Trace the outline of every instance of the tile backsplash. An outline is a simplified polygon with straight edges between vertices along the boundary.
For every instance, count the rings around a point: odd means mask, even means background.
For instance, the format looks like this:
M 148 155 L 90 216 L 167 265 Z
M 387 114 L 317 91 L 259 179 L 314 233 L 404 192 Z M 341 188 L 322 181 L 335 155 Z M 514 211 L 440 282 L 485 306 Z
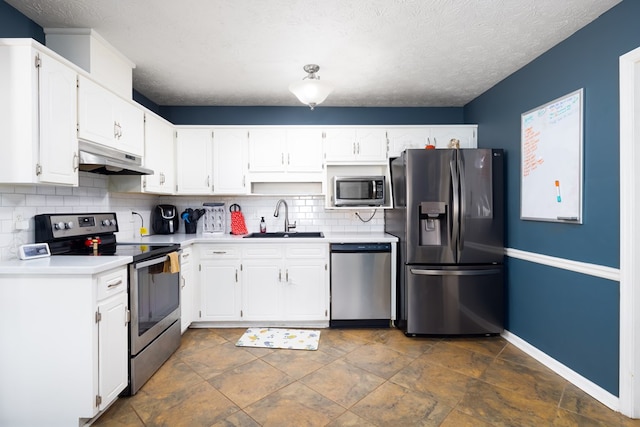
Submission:
M 116 212 L 119 224 L 118 241 L 126 241 L 137 237 L 142 223 L 152 233 L 150 220 L 151 212 L 156 204 L 163 203 L 176 205 L 180 214 L 187 208 L 200 208 L 206 202 L 224 202 L 226 210 L 226 233 L 230 230 L 230 205 L 235 203 L 241 206 L 249 233 L 259 231 L 259 220 L 264 216 L 268 231 L 282 231 L 284 227 L 284 205 L 280 209 L 279 217 L 273 217 L 277 201 L 282 198 L 287 202 L 290 222 L 296 222 L 298 231 L 357 232 L 384 232 L 384 217 L 382 209 L 375 211 L 375 215 L 369 220 L 374 210 L 325 210 L 323 196 L 227 196 L 223 197 L 177 196 L 161 196 L 142 194 L 109 192 L 108 176 L 80 172 L 79 187 L 20 185 L 0 185 L 0 260 L 17 259 L 17 249 L 21 244 L 33 243 L 35 239 L 33 218 L 36 214 L 49 213 Z M 28 230 L 16 230 L 16 220 L 21 216 L 28 225 Z M 184 233 L 184 224 L 181 220 L 179 233 Z M 198 221 L 198 231 L 202 231 L 202 221 Z M 131 212 L 139 213 L 142 219 Z M 362 219 L 356 216 L 357 211 Z

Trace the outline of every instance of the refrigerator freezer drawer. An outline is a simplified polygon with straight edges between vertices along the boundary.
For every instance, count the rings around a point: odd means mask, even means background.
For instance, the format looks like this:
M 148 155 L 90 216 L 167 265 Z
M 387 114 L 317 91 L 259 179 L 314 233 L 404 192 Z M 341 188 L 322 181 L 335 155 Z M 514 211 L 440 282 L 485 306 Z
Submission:
M 456 267 L 420 266 L 405 266 L 407 285 L 406 292 L 407 312 L 406 333 L 416 335 L 423 334 L 446 335 L 484 334 L 497 334 L 503 332 L 504 316 L 504 292 L 503 265 L 464 267 Z

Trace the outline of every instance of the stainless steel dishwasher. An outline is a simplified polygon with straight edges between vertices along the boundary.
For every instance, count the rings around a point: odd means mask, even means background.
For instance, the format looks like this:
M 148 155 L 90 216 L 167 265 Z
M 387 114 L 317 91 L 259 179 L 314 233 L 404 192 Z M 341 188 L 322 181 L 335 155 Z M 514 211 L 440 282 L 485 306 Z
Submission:
M 330 326 L 335 327 L 389 327 L 391 315 L 391 243 L 337 243 L 330 245 L 331 257 L 331 313 Z

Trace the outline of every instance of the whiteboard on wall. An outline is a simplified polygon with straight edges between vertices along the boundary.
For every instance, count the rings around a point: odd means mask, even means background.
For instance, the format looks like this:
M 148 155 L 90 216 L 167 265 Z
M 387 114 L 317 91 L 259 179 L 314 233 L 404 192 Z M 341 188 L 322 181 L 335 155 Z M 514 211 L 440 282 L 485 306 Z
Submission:
M 521 219 L 530 220 L 562 222 L 578 224 L 582 224 L 583 146 L 583 89 L 579 89 L 521 115 Z

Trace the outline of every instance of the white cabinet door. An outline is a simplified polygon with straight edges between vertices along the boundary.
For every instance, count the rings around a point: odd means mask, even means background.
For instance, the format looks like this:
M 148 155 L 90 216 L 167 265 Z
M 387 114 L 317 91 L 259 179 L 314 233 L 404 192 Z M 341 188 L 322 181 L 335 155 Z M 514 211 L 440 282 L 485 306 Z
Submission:
M 133 154 L 140 157 L 144 156 L 144 113 L 142 109 L 136 105 L 113 95 L 116 121 L 118 125 L 119 132 L 115 141 L 115 147 L 122 151 Z
M 76 130 L 77 117 L 76 72 L 43 51 L 33 48 L 30 42 L 23 45 L 0 45 L 0 143 L 2 147 L 2 156 L 0 156 L 0 181 L 4 183 L 30 184 L 41 183 L 64 185 L 78 185 L 78 146 Z
M 200 282 L 200 308 L 199 321 L 223 321 L 236 320 L 240 319 L 240 299 L 241 295 L 240 286 L 240 261 L 231 259 L 224 259 L 220 260 L 211 260 L 201 261 Z
M 322 131 L 319 129 L 312 128 L 310 129 L 288 129 L 286 133 L 286 170 L 289 172 L 321 172 L 323 168 L 323 144 Z
M 433 126 L 431 129 L 431 137 L 432 141 L 435 141 L 436 148 L 449 148 L 452 139 L 455 139 L 459 140 L 459 148 L 477 148 L 477 125 L 443 125 L 441 126 Z
M 78 85 L 78 138 L 115 148 L 115 140 L 117 136 L 117 125 L 113 103 L 113 94 L 96 83 L 80 75 Z
M 280 292 L 284 274 L 280 259 L 243 259 L 243 288 L 242 292 L 243 320 L 255 320 L 260 321 L 275 320 L 281 320 L 281 296 Z
M 398 157 L 406 149 L 423 149 L 431 142 L 430 137 L 430 128 L 426 127 L 407 128 L 401 127 L 403 128 L 391 128 L 387 130 L 387 135 L 389 146 L 389 157 Z
M 76 126 L 77 116 L 77 95 L 76 81 L 77 75 L 74 71 L 45 54 L 40 53 L 39 82 L 40 97 L 39 110 L 40 125 L 39 129 L 40 151 L 40 162 L 41 168 L 39 182 L 74 185 L 78 185 L 78 146 Z
M 180 255 L 180 267 L 181 283 L 180 296 L 181 318 L 181 332 L 184 333 L 193 321 L 195 308 L 195 289 L 196 287 L 194 269 L 194 262 L 192 261 L 193 251 L 191 248 L 184 248 Z
M 96 83 L 83 76 L 79 76 L 78 93 L 78 138 L 90 141 L 141 157 L 144 153 L 144 114 L 141 108 L 129 101 L 123 99 Z
M 356 156 L 356 140 L 355 129 L 350 128 L 346 129 L 337 128 L 335 129 L 326 129 L 324 133 L 325 159 L 327 161 L 339 161 L 354 160 Z
M 175 169 L 174 130 L 171 124 L 153 115 L 147 114 L 145 120 L 145 147 L 144 166 L 154 171 L 153 175 L 144 176 L 144 190 L 149 192 L 161 194 L 173 194 L 175 187 Z
M 180 194 L 210 194 L 212 185 L 212 134 L 210 129 L 202 128 L 198 129 L 177 129 L 176 134 L 177 172 L 177 192 Z
M 246 185 L 248 132 L 242 129 L 213 129 L 213 192 L 216 194 L 243 194 L 247 192 Z
M 98 327 L 98 337 L 99 361 L 98 365 L 99 375 L 99 394 L 101 398 L 101 403 L 97 409 L 103 410 L 111 403 L 128 384 L 128 331 L 127 310 L 128 300 L 126 291 L 98 303 L 98 311 L 101 317 Z
M 286 131 L 280 128 L 276 129 L 264 128 L 266 129 L 252 129 L 249 133 L 249 168 L 251 172 L 284 172 L 286 163 Z
M 325 268 L 327 264 L 324 259 L 288 259 L 285 268 L 286 281 L 283 286 L 283 318 L 287 320 L 311 320 L 328 319 L 328 301 L 327 294 L 328 284 L 326 280 L 327 274 Z

